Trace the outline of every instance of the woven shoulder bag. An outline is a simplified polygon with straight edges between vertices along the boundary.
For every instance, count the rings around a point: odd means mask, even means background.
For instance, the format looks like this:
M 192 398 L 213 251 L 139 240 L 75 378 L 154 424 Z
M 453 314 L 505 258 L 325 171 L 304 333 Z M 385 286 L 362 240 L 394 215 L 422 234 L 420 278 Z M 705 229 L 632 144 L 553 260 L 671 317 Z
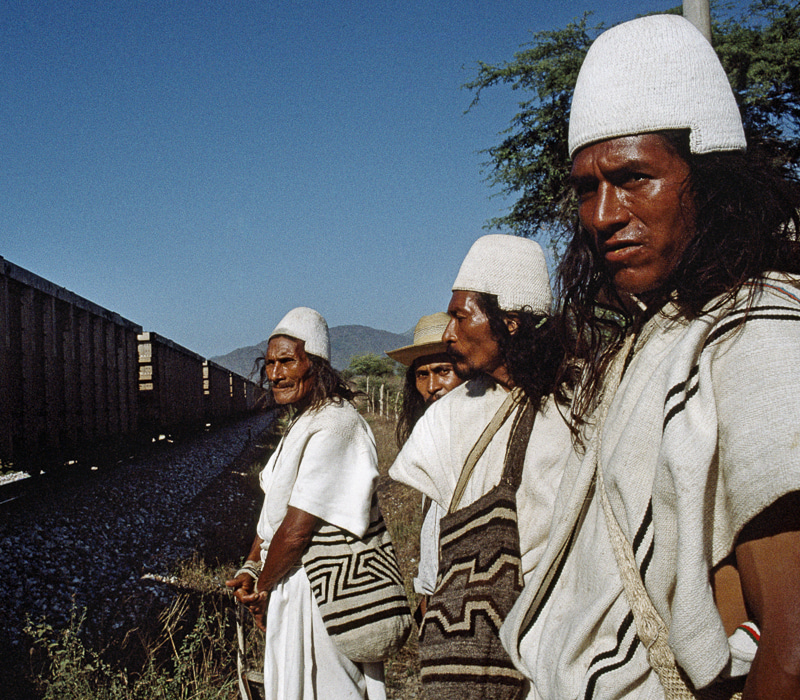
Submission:
M 315 531 L 311 542 L 301 559 L 327 631 L 337 647 L 346 657 L 356 662 L 376 662 L 385 660 L 403 646 L 411 630 L 411 616 L 403 581 L 391 539 L 378 505 L 377 498 L 373 495 L 369 528 L 362 539 L 336 527 L 323 522 Z
M 515 700 L 523 696 L 525 681 L 500 643 L 499 629 L 522 589 L 522 570 L 516 508 L 516 492 L 520 483 L 525 453 L 536 413 L 526 400 L 522 405 L 517 403 L 518 392 L 501 409 L 487 428 L 468 459 L 448 513 L 441 519 L 440 556 L 436 589 L 431 597 L 422 624 L 419 643 L 422 681 L 425 697 L 434 700 Z M 460 510 L 456 509 L 467 480 L 477 459 L 502 423 L 516 408 L 516 415 L 506 453 L 504 472 L 499 484 L 478 500 Z

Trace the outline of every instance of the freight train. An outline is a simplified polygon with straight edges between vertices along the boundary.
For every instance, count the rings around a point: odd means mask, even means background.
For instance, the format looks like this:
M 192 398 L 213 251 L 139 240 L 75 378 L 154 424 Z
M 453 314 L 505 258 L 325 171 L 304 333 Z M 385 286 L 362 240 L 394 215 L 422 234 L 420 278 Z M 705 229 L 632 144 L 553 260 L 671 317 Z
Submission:
M 165 435 L 199 430 L 253 411 L 262 393 L 256 384 L 155 333 L 142 331 L 142 327 L 0 257 L 0 468 L 31 471 L 96 459 L 118 446 Z

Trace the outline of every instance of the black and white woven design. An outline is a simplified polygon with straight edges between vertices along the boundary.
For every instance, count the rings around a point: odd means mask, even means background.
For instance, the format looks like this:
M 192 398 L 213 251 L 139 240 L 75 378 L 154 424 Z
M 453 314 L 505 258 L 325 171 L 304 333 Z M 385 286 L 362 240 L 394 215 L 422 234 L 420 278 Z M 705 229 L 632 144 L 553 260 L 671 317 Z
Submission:
M 403 646 L 411 628 L 411 617 L 402 577 L 389 533 L 375 500 L 371 510 L 371 521 L 367 533 L 360 539 L 349 533 L 324 523 L 315 531 L 311 544 L 302 557 L 303 564 L 327 630 L 339 650 L 350 659 L 359 662 L 382 661 Z
M 426 698 L 438 700 L 515 700 L 525 693 L 523 677 L 515 668 L 500 642 L 499 629 L 522 589 L 523 582 L 516 510 L 516 492 L 520 482 L 523 461 L 535 413 L 528 403 L 515 422 L 506 457 L 506 466 L 500 483 L 474 503 L 446 515 L 441 519 L 439 568 L 436 589 L 429 602 L 420 633 L 421 675 Z

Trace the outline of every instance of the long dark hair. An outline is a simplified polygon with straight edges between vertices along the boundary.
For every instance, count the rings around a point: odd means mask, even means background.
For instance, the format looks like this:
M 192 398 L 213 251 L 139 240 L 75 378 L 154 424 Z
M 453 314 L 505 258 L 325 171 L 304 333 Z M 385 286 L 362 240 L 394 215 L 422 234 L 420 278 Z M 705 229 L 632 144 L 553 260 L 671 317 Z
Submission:
M 404 381 L 402 404 L 395 433 L 398 446 L 402 447 L 408 439 L 416 423 L 425 411 L 426 407 L 425 401 L 416 387 L 416 368 L 419 363 L 417 359 L 406 369 Z
M 552 393 L 557 402 L 563 405 L 568 403 L 570 390 L 574 382 L 574 372 L 569 369 L 570 363 L 566 362 L 565 350 L 562 342 L 563 334 L 557 329 L 561 319 L 533 313 L 529 306 L 509 313 L 499 308 L 496 296 L 484 293 L 477 293 L 477 303 L 488 319 L 491 332 L 500 348 L 506 368 L 513 383 L 522 389 L 537 411 L 541 409 L 544 399 Z M 517 330 L 511 334 L 505 321 L 512 314 L 517 321 Z
M 800 254 L 798 208 L 800 204 L 800 186 L 796 174 L 757 151 L 692 154 L 689 147 L 689 131 L 658 132 L 676 153 L 688 163 L 690 171 L 688 185 L 693 201 L 695 234 L 669 278 L 649 304 L 650 316 L 669 299 L 675 303 L 681 317 L 692 319 L 727 302 L 741 290 L 745 282 L 771 270 L 800 274 Z M 557 289 L 563 301 L 564 319 L 561 326 L 570 355 L 584 363 L 584 376 L 573 410 L 573 423 L 581 425 L 595 402 L 604 373 L 627 328 L 645 322 L 647 315 L 635 316 L 626 309 L 596 251 L 590 234 L 576 221 L 574 233 L 558 271 Z

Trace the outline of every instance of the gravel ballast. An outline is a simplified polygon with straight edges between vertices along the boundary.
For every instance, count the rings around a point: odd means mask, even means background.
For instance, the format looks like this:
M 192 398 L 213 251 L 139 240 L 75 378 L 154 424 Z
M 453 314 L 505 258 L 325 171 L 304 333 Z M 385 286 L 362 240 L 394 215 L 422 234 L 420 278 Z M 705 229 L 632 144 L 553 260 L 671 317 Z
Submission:
M 248 543 L 253 532 L 238 533 L 250 523 L 231 522 L 254 510 L 255 494 L 249 493 L 244 475 L 236 471 L 236 459 L 270 424 L 270 416 L 261 415 L 171 444 L 159 443 L 142 456 L 77 483 L 40 483 L 34 493 L 3 507 L 0 523 L 0 615 L 4 621 L 0 647 L 13 657 L 26 646 L 23 630 L 27 619 L 37 621 L 44 618 L 57 629 L 67 624 L 73 609 L 87 609 L 87 629 L 106 642 L 137 627 L 146 609 L 168 601 L 173 593 L 163 586 L 142 580 L 142 574 L 171 574 L 176 562 L 191 557 L 208 537 L 230 527 Z

